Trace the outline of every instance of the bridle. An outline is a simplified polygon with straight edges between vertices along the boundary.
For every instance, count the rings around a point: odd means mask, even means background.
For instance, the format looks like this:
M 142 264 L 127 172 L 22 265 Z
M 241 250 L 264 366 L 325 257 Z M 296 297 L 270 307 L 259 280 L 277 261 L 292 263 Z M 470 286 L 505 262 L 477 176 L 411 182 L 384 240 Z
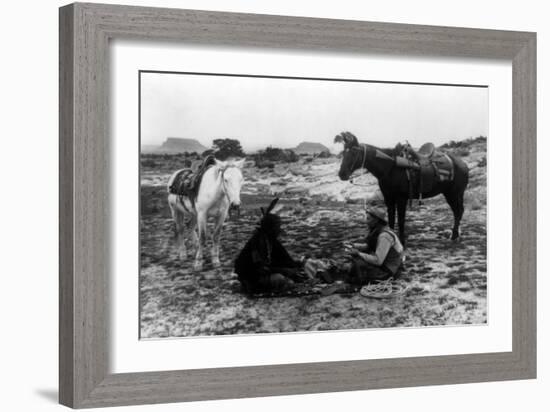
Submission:
M 237 166 L 233 165 L 229 165 L 219 170 L 221 171 L 222 191 L 225 196 L 230 204 L 231 204 L 231 200 L 229 196 L 227 188 L 225 184 L 225 180 L 224 177 L 225 171 L 230 168 L 237 168 Z
M 225 181 L 224 176 L 225 172 L 229 166 L 222 169 L 221 170 L 221 179 L 222 191 L 225 196 L 230 203 L 230 200 L 225 183 Z
M 367 146 L 364 144 L 362 144 L 363 150 L 363 158 L 361 164 L 361 169 L 360 167 L 361 172 L 360 173 L 357 177 L 364 176 L 367 172 L 365 166 L 366 166 L 366 162 Z M 353 171 L 350 175 L 350 183 L 355 185 L 359 185 L 358 184 L 353 182 L 353 178 L 354 179 L 352 176 L 353 174 Z

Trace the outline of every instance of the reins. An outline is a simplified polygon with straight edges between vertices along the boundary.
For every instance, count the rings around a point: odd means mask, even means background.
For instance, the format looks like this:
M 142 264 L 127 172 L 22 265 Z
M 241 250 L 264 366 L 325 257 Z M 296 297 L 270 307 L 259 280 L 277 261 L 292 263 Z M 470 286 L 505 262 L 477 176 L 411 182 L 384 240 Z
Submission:
M 359 175 L 356 177 L 360 177 L 363 176 L 368 173 L 367 172 L 365 167 L 366 163 L 366 158 L 367 146 L 364 144 L 362 144 L 363 148 L 363 157 L 361 165 L 361 171 Z M 365 184 L 355 183 L 354 181 L 355 177 L 350 177 L 350 183 L 353 185 L 361 187 L 366 187 L 370 185 Z M 367 197 L 363 198 L 363 206 L 366 210 L 367 203 L 367 199 L 365 198 Z
M 224 174 L 226 169 L 225 167 L 222 171 L 221 169 L 221 181 L 222 191 L 225 196 L 226 197 L 228 202 L 230 202 L 230 200 L 225 183 Z
M 225 183 L 224 174 L 226 170 L 233 167 L 234 168 L 238 167 L 237 166 L 230 164 L 232 165 L 228 165 L 222 169 L 219 169 L 221 173 L 222 187 L 222 191 L 229 202 L 230 202 L 230 200 Z

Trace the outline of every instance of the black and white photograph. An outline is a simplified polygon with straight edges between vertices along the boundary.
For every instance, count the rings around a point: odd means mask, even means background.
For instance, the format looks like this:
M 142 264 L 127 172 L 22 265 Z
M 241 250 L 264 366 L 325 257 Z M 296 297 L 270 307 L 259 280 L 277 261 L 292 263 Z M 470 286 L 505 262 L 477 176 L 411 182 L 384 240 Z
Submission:
M 487 187 L 488 89 L 485 85 L 413 83 L 362 79 L 304 78 L 241 74 L 139 71 L 140 216 L 139 329 L 140 339 L 416 327 L 436 327 L 487 324 Z

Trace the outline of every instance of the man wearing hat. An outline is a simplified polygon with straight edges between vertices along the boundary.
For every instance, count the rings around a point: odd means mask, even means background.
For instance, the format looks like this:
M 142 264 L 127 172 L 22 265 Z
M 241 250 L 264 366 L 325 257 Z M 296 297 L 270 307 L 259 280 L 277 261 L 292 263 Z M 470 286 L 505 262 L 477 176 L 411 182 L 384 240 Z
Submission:
M 349 282 L 355 284 L 364 284 L 378 280 L 384 280 L 388 278 L 397 276 L 399 270 L 403 262 L 404 253 L 404 249 L 398 237 L 389 227 L 387 221 L 385 208 L 377 206 L 367 208 L 366 222 L 368 227 L 368 234 L 366 240 L 366 244 L 354 244 L 348 247 L 349 252 L 352 257 L 352 264 L 349 273 Z

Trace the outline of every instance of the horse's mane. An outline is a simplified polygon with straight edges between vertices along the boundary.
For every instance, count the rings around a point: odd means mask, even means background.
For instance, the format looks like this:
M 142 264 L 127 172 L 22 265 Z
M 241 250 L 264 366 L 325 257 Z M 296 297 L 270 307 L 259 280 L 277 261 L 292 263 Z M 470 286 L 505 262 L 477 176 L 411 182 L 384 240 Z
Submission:
M 213 165 L 217 167 L 218 171 L 225 171 L 226 169 L 236 167 L 234 168 L 239 168 L 238 161 L 239 163 L 240 159 L 230 158 L 223 161 L 224 165 L 222 166 L 220 166 L 216 165 L 215 160 L 213 164 Z
M 223 160 L 223 165 L 219 165 L 214 161 L 208 168 L 212 167 L 217 176 L 222 175 L 229 169 L 230 169 L 234 168 L 239 169 L 239 165 L 237 163 L 239 159 L 235 159 L 231 158 L 224 161 Z
M 398 155 L 398 154 L 395 147 L 393 148 L 379 148 L 377 149 L 384 153 L 388 155 L 394 157 L 392 156 Z
M 232 158 L 226 159 L 227 167 L 238 167 L 238 165 L 237 164 L 240 159 Z
M 380 148 L 372 145 L 366 144 L 365 143 L 361 145 L 365 145 L 368 148 L 370 148 L 374 150 L 378 150 L 391 157 L 393 157 L 399 154 L 395 147 L 391 148 Z

